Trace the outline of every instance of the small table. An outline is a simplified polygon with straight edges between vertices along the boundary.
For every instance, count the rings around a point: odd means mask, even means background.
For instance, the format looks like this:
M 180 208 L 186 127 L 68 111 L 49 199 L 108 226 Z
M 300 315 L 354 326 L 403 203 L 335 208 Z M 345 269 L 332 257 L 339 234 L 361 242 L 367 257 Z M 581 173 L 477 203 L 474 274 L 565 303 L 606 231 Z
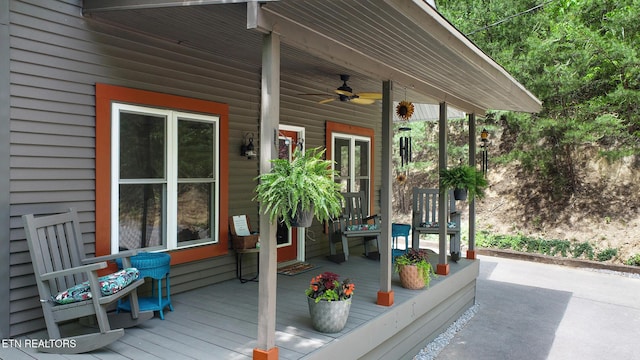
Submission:
M 149 277 L 156 280 L 152 282 L 151 297 L 139 297 L 138 301 L 139 303 L 140 311 L 158 311 L 161 319 L 164 320 L 164 308 L 168 306 L 170 311 L 173 311 L 170 296 L 170 283 L 169 276 L 171 259 L 169 254 L 161 253 L 143 253 L 130 257 L 132 266 L 139 270 L 141 278 Z M 130 303 L 127 299 L 126 301 L 120 301 L 118 305 L 118 310 L 131 311 Z M 163 298 L 162 280 L 165 279 L 166 291 L 166 296 Z M 157 290 L 156 287 L 156 282 L 157 280 Z
M 251 281 L 258 281 L 259 269 L 259 258 L 260 258 L 259 254 L 260 248 L 250 248 L 248 249 L 235 249 L 236 257 L 236 275 L 238 279 L 239 279 L 241 283 L 245 283 Z M 257 268 L 256 275 L 251 278 L 244 278 L 242 275 L 242 259 L 244 255 L 250 253 L 258 253 L 257 262 Z
M 393 242 L 392 247 L 392 259 L 407 252 L 409 248 L 409 243 L 408 238 L 411 231 L 411 224 L 392 223 L 392 238 Z M 405 250 L 398 249 L 398 237 L 402 237 L 401 236 L 405 238 Z

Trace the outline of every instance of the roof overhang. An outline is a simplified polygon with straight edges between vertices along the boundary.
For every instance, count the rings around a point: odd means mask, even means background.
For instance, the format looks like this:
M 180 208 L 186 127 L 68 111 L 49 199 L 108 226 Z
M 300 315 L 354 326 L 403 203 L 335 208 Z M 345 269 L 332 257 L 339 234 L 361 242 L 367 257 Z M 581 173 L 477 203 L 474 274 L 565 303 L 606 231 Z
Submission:
M 84 13 L 98 19 L 214 53 L 227 48 L 227 55 L 260 69 L 260 32 L 273 32 L 280 35 L 282 44 L 282 72 L 296 71 L 323 84 L 335 84 L 337 73 L 357 73 L 366 76 L 369 82 L 393 81 L 396 87 L 396 99 L 403 94 L 415 103 L 436 103 L 445 102 L 462 111 L 483 115 L 487 109 L 508 110 L 533 113 L 541 110 L 541 102 L 503 68 L 484 53 L 426 2 L 422 0 L 286 0 L 266 2 L 223 0 L 175 1 L 161 0 L 84 0 Z M 243 26 L 230 26 L 240 21 L 244 21 Z

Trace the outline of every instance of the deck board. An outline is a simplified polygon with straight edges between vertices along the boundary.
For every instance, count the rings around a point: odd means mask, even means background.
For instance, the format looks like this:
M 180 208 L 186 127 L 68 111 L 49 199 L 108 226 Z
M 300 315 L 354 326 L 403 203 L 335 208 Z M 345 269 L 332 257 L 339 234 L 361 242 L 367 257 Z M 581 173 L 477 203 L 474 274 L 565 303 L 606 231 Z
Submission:
M 280 359 L 292 360 L 322 358 L 331 353 L 328 349 L 337 345 L 336 339 L 352 340 L 361 336 L 364 342 L 378 324 L 372 327 L 376 321 L 398 318 L 395 313 L 407 301 L 409 306 L 429 290 L 408 290 L 400 287 L 398 276 L 394 273 L 392 280 L 395 302 L 390 308 L 375 304 L 379 287 L 379 262 L 353 255 L 346 263 L 336 264 L 322 258 L 309 259 L 317 268 L 295 276 L 277 275 L 278 296 L 276 307 L 276 345 L 279 349 Z M 54 355 L 37 353 L 34 349 L 0 349 L 0 358 L 71 359 L 200 359 L 204 358 L 242 360 L 251 359 L 257 336 L 258 282 L 241 283 L 236 279 L 177 294 L 171 296 L 174 312 L 165 311 L 165 321 L 156 317 L 135 328 L 127 329 L 123 338 L 105 348 L 86 354 L 59 357 Z M 319 333 L 313 329 L 309 317 L 305 291 L 311 278 L 324 271 L 331 271 L 341 275 L 341 279 L 350 278 L 356 286 L 348 322 L 343 331 L 333 334 Z M 458 263 L 450 264 L 451 274 L 433 279 L 431 285 L 432 289 L 447 282 L 452 275 L 475 262 L 463 259 Z M 46 332 L 42 331 L 28 336 L 46 338 Z

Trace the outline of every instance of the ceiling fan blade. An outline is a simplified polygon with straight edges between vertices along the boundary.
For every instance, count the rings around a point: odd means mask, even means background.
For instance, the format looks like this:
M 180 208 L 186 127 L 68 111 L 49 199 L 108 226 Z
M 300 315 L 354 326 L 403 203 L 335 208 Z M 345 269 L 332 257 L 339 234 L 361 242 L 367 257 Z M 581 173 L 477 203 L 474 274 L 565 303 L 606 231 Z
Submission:
M 349 101 L 356 104 L 364 105 L 367 105 L 375 103 L 375 100 L 373 99 L 355 98 L 354 98 Z
M 382 100 L 382 95 L 381 93 L 371 92 L 365 92 L 361 93 L 358 93 L 357 96 L 362 99 L 369 99 L 378 100 Z
M 354 96 L 353 95 L 353 93 L 348 91 L 336 89 L 337 90 L 334 90 L 336 94 L 345 96 L 350 97 Z
M 335 100 L 335 98 L 329 98 L 322 100 L 317 103 L 321 104 L 325 104 L 331 102 Z

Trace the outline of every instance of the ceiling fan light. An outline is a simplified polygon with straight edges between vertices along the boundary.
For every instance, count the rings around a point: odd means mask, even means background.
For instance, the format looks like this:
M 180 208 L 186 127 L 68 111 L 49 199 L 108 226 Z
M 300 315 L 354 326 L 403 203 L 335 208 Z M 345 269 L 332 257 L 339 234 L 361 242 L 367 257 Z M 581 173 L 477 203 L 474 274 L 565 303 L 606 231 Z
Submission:
M 350 96 L 354 95 L 352 93 L 352 88 L 346 85 L 346 83 L 344 84 L 335 90 L 336 93 L 340 95 Z
M 339 94 L 339 100 L 343 102 L 348 101 L 350 101 L 352 96 L 348 95 Z

